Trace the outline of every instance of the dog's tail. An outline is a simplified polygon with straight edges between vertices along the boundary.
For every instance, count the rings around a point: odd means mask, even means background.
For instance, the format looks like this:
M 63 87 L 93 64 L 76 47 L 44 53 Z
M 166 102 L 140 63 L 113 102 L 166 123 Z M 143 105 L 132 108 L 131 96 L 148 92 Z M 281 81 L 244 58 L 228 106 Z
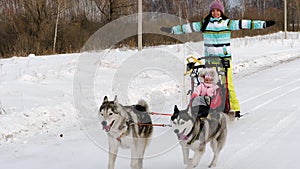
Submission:
M 235 117 L 234 114 L 230 113 L 222 113 L 225 117 L 228 125 L 234 124 L 232 123 L 235 121 Z
M 137 105 L 138 105 L 144 108 L 146 112 L 149 112 L 149 107 L 146 101 L 142 99 L 140 100 L 139 100 Z

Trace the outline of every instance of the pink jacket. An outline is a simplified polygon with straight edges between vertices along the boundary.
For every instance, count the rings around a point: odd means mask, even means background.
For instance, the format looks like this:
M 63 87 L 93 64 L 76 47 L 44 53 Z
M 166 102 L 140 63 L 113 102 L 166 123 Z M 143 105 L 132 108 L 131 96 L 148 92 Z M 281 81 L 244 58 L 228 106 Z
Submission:
M 194 98 L 198 96 L 214 96 L 216 93 L 216 89 L 218 89 L 218 86 L 214 84 L 203 83 L 203 82 L 198 86 L 197 86 L 196 90 L 194 92 L 191 97 Z

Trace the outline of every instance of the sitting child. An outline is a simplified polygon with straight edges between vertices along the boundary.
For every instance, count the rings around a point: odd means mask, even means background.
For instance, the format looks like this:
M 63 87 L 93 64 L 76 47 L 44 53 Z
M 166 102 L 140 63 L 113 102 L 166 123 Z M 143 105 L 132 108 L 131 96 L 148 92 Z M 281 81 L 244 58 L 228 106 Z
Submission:
M 198 117 L 207 117 L 208 114 L 210 109 L 210 101 L 212 97 L 216 94 L 216 90 L 218 89 L 217 81 L 218 83 L 218 76 L 216 70 L 212 68 L 208 68 L 210 69 L 203 69 L 199 72 L 200 86 L 199 84 L 193 93 L 192 92 L 191 99 L 193 100 L 192 102 L 192 106 L 195 112 L 195 108 L 198 109 Z

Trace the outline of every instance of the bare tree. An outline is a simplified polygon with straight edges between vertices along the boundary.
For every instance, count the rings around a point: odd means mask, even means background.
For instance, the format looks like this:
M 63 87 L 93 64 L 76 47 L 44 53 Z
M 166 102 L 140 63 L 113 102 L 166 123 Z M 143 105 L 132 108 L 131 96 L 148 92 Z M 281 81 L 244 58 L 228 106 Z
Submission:
M 288 1 L 288 27 L 290 31 L 298 31 L 299 29 L 299 9 L 297 1 L 293 0 L 289 0 L 291 1 Z
M 94 32 L 107 23 L 120 17 L 135 13 L 137 12 L 137 0 L 0 0 L 0 57 L 25 56 L 32 52 L 36 54 L 44 54 L 74 52 L 78 52 L 87 40 Z M 283 0 L 222 0 L 226 8 L 226 15 L 234 19 L 242 18 L 249 19 L 261 19 L 276 20 L 276 25 L 270 29 L 258 31 L 236 31 L 232 36 L 250 36 L 261 33 L 267 33 L 271 30 L 276 31 L 282 29 L 283 25 Z M 200 21 L 209 13 L 209 6 L 212 0 L 143 0 L 143 12 L 163 12 L 183 18 L 182 23 L 187 22 Z M 299 7 L 300 0 L 288 0 L 290 4 L 289 9 L 289 30 L 299 31 L 300 13 Z M 158 43 L 159 38 L 152 35 L 147 35 L 144 42 L 148 45 L 153 45 L 166 42 L 170 44 L 174 39 L 161 38 Z M 121 42 L 126 45 L 130 42 L 135 42 L 135 37 L 127 41 Z M 190 34 L 191 38 L 199 34 Z M 241 5 L 236 5 L 236 1 Z
M 56 47 L 57 35 L 59 20 L 61 12 L 62 13 L 67 9 L 67 5 L 68 1 L 66 0 L 55 0 L 55 2 L 57 6 L 56 16 L 55 27 L 54 35 L 53 46 L 53 53 L 56 53 Z
M 137 1 L 135 0 L 93 0 L 102 14 L 106 18 L 106 22 L 109 22 L 118 18 L 122 16 L 124 16 L 138 12 L 137 11 Z

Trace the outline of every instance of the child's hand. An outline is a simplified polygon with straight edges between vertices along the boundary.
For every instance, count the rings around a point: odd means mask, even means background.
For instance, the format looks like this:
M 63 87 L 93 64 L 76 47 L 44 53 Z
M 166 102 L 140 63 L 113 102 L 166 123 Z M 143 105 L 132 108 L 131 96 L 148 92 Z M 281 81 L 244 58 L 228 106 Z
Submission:
M 191 96 L 191 99 L 193 99 L 199 95 L 195 93 L 194 92 Z

